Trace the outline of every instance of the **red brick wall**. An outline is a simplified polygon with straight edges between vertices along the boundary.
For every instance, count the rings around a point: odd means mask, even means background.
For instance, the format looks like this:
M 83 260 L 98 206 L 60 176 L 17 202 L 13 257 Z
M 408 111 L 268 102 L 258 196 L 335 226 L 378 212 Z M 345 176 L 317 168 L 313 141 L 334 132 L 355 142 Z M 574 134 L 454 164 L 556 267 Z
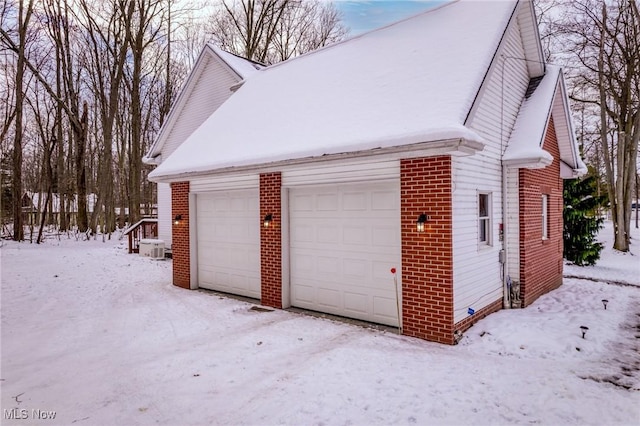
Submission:
M 261 225 L 261 304 L 282 309 L 282 260 L 281 233 L 282 229 L 281 214 L 281 173 L 260 174 L 260 220 L 262 221 L 266 215 L 270 214 L 274 217 L 268 229 Z
M 189 182 L 177 182 L 171 184 L 172 198 L 172 210 L 171 214 L 172 222 L 172 247 L 173 269 L 173 284 L 186 289 L 190 289 L 190 252 L 189 229 Z M 182 217 L 179 223 L 175 224 L 173 219 L 177 215 L 181 215 Z
M 521 169 L 519 173 L 520 185 L 519 199 L 520 205 L 519 221 L 520 225 L 520 265 L 521 297 L 524 307 L 529 305 L 541 295 L 562 285 L 563 253 L 563 219 L 562 215 L 563 201 L 563 188 L 560 173 L 559 150 L 553 120 L 550 119 L 543 147 L 548 152 L 554 157 L 553 163 L 543 169 Z M 542 194 L 547 194 L 549 198 L 548 209 L 548 240 L 542 240 Z
M 402 265 L 402 318 L 403 334 L 428 340 L 449 344 L 454 344 L 452 224 L 451 159 L 448 155 L 436 157 L 405 159 L 400 162 L 401 213 Z M 424 213 L 430 218 L 423 233 L 417 233 L 416 222 L 420 213 Z

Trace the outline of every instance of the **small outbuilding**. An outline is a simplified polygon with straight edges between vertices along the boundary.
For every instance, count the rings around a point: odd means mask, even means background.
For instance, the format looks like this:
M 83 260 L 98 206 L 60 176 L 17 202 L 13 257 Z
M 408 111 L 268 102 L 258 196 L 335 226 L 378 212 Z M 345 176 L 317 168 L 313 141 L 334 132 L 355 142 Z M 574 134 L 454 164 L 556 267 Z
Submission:
M 296 307 L 398 327 L 404 335 L 450 344 L 475 321 L 503 307 L 525 306 L 562 283 L 562 179 L 575 178 L 585 171 L 575 139 L 562 69 L 545 64 L 532 1 L 451 2 L 397 23 L 264 69 L 254 70 L 238 83 L 228 84 L 228 98 L 178 144 L 168 157 L 156 158 L 158 166 L 148 178 L 171 187 L 172 236 L 174 285 L 189 289 L 204 288 L 256 298 L 264 305 L 279 308 Z M 198 92 L 179 100 L 177 110 L 199 105 Z M 190 116 L 176 116 L 163 135 L 189 123 Z

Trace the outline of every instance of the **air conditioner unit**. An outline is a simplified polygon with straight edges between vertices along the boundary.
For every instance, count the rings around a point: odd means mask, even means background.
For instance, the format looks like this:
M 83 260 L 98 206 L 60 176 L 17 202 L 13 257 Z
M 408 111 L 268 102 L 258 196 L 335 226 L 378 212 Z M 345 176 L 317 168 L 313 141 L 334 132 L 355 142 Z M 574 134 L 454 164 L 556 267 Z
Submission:
M 164 241 L 157 239 L 141 239 L 139 246 L 139 256 L 149 257 L 158 260 L 166 258 L 164 253 L 165 249 Z

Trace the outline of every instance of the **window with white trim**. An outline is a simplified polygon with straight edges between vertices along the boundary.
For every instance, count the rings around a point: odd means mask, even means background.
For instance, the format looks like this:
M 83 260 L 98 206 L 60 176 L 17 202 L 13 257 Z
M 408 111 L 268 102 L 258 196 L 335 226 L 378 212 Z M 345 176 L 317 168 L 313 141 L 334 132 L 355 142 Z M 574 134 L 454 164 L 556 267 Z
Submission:
M 549 196 L 546 194 L 542 194 L 542 219 L 541 217 L 542 223 L 542 239 L 547 240 L 549 236 L 548 221 L 548 210 Z
M 491 245 L 491 193 L 478 193 L 478 228 L 479 244 L 484 245 Z

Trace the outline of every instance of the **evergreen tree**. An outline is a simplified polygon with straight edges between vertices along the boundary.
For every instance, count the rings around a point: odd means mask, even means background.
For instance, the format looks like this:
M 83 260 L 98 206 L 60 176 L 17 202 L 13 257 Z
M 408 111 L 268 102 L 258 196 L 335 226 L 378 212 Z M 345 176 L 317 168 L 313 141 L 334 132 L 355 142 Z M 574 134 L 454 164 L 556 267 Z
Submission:
M 599 258 L 603 245 L 595 240 L 598 232 L 602 227 L 603 218 L 599 216 L 597 209 L 605 204 L 607 199 L 606 195 L 596 196 L 596 176 L 588 176 L 583 179 L 564 180 L 564 195 L 565 205 L 563 214 L 564 220 L 564 258 L 577 265 L 582 266 L 595 264 Z

